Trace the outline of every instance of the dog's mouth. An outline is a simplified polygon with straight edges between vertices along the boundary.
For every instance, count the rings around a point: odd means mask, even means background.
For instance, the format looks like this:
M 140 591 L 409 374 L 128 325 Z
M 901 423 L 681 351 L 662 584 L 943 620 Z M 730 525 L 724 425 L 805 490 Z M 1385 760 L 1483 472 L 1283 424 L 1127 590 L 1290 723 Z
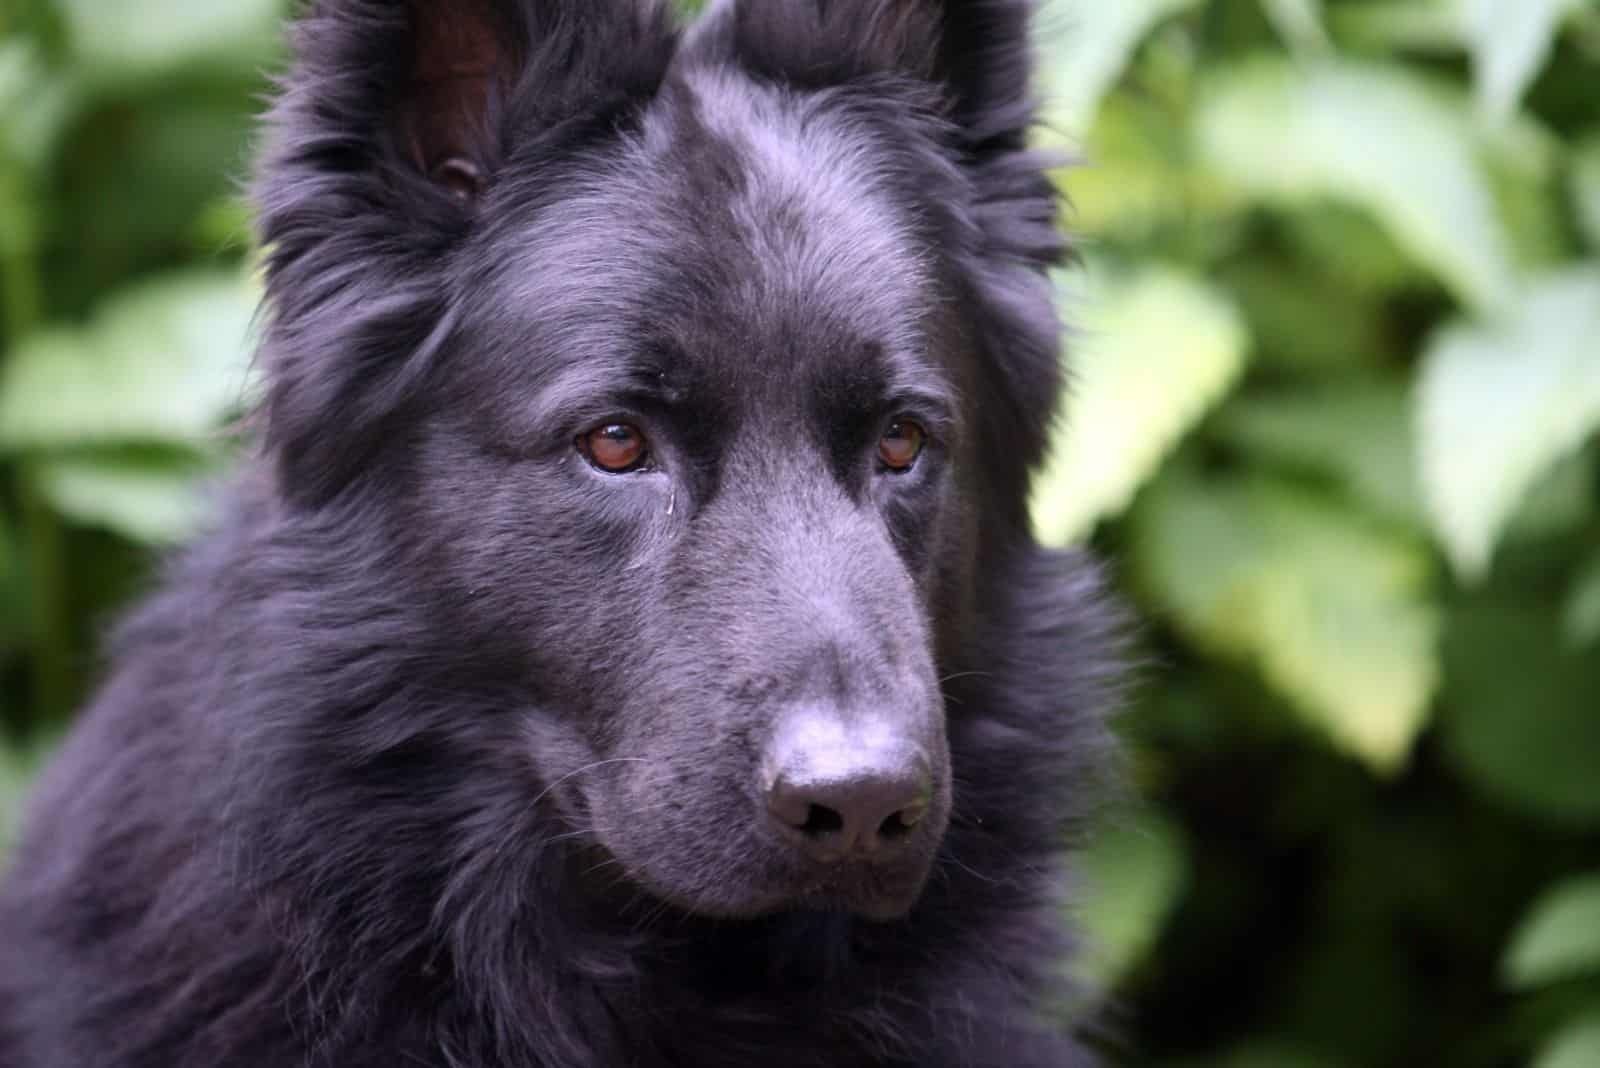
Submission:
M 812 883 L 803 886 L 777 908 L 846 912 L 871 920 L 885 922 L 901 918 L 911 910 L 920 896 L 929 874 L 930 864 L 909 865 L 899 864 L 887 869 L 867 864 L 852 864 L 824 873 Z

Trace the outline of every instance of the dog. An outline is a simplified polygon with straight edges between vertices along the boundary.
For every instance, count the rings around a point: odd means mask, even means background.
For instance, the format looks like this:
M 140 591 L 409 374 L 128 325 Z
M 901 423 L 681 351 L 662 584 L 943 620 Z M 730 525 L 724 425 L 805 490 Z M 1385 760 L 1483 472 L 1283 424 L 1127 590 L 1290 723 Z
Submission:
M 294 58 L 268 114 L 254 188 L 266 278 L 258 448 L 228 492 L 217 528 L 171 562 L 160 586 L 118 629 L 105 682 L 40 782 L 0 893 L 0 1063 L 10 1068 L 865 1068 L 1064 1068 L 1093 1062 L 1065 1026 L 1067 848 L 1112 760 L 1104 721 L 1119 675 L 1117 615 L 1090 560 L 1035 543 L 1026 502 L 1063 386 L 1049 270 L 1066 256 L 1048 158 L 1032 150 L 1027 0 L 737 0 L 712 4 L 686 27 L 649 0 L 314 0 L 292 29 Z

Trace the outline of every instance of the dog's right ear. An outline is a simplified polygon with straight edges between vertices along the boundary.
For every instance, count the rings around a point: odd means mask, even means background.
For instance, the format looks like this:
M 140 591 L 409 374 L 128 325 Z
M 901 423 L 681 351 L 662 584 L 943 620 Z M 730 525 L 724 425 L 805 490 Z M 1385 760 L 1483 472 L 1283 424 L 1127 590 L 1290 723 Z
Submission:
M 469 200 L 498 164 L 508 136 L 526 137 L 584 113 L 592 114 L 654 88 L 671 53 L 672 35 L 661 0 L 315 0 L 291 31 L 295 61 L 268 122 L 274 138 L 262 166 L 261 193 L 275 206 L 274 185 L 309 176 L 412 170 L 460 202 Z
M 470 229 L 503 168 L 574 150 L 615 130 L 657 90 L 676 44 L 664 0 L 314 0 L 292 28 L 294 61 L 267 119 L 267 137 L 254 184 L 270 311 L 262 358 L 267 376 L 266 434 L 288 493 L 319 498 L 338 488 L 384 432 L 384 423 L 417 388 L 433 354 L 450 333 L 449 252 Z

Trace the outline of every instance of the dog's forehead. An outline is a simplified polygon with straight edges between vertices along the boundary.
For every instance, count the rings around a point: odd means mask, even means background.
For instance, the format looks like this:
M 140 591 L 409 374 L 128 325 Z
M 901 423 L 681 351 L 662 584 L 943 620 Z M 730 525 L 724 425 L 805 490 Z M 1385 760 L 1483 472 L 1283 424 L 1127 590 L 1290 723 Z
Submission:
M 638 130 L 580 170 L 561 197 L 499 235 L 491 299 L 523 321 L 536 350 L 562 357 L 548 370 L 598 381 L 626 374 L 641 355 L 658 367 L 664 352 L 685 363 L 689 378 L 749 374 L 779 388 L 804 387 L 795 374 L 856 376 L 885 353 L 904 373 L 915 373 L 937 301 L 936 270 L 928 242 L 918 237 L 904 181 L 893 174 L 891 153 L 826 99 L 758 84 L 732 71 L 705 69 L 680 72 L 670 79 Z
M 864 335 L 914 330 L 928 300 L 930 271 L 926 247 L 912 237 L 907 200 L 890 170 L 891 155 L 841 107 L 830 107 L 826 97 L 788 92 L 718 67 L 688 71 L 675 81 L 646 129 L 645 147 L 704 210 L 698 227 L 710 253 L 737 267 L 750 308 L 785 306 L 821 310 Z M 897 348 L 912 338 L 878 337 L 877 341 Z

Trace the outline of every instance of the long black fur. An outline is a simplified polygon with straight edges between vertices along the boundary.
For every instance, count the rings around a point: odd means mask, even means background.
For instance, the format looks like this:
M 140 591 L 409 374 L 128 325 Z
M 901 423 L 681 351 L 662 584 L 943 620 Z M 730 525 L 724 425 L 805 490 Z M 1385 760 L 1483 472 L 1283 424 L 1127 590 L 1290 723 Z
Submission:
M 1115 626 L 1090 563 L 1033 542 L 1024 503 L 1061 387 L 1047 269 L 1064 256 L 1046 162 L 1028 150 L 1028 0 L 750 0 L 715 5 L 685 34 L 656 6 L 634 0 L 434 0 L 494 29 L 459 46 L 477 65 L 446 145 L 405 109 L 431 106 L 413 82 L 428 22 L 401 0 L 317 0 L 295 29 L 296 62 L 272 111 L 256 189 L 267 262 L 265 448 L 241 477 L 219 529 L 188 551 L 119 632 L 109 677 L 41 783 L 0 893 L 0 1065 L 4 1068 L 600 1068 L 1062 1067 L 1087 1063 L 1057 1019 L 1066 992 L 1063 851 L 1109 758 L 1101 719 L 1116 686 Z M 896 703 L 934 723 L 948 749 L 949 803 L 924 843 L 933 871 L 903 916 L 882 921 L 807 903 L 789 858 L 759 833 L 741 790 L 775 714 L 802 701 Z M 571 431 L 609 418 L 638 394 L 661 468 L 609 477 L 583 464 Z M 909 476 L 868 469 L 883 396 L 926 413 L 930 445 Z M 464 199 L 428 177 L 427 149 L 470 154 L 484 185 Z

